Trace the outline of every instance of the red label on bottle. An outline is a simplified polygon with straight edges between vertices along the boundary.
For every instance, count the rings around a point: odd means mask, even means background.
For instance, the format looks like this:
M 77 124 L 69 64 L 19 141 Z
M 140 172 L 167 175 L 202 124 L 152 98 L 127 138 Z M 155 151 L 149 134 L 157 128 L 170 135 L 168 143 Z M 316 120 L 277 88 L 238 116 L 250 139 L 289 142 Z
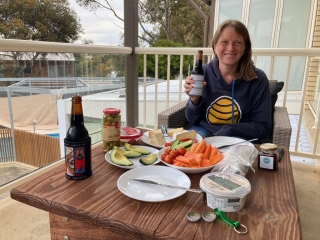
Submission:
M 85 175 L 85 147 L 66 147 L 66 159 L 65 157 L 66 173 L 67 175 L 73 177 L 80 177 Z

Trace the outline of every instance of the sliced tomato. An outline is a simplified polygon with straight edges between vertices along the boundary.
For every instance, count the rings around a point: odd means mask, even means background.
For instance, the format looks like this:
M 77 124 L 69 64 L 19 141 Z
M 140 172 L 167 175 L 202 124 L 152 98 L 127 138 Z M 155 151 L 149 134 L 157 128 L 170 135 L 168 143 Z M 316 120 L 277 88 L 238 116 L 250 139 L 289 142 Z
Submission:
M 185 142 L 192 139 L 188 138 L 185 138 L 183 139 L 182 139 L 178 142 Z
M 174 158 L 178 157 L 179 155 L 180 157 L 180 151 L 178 150 L 172 150 L 170 153 L 170 155 Z
M 170 148 L 166 148 L 165 151 L 166 154 L 168 154 L 172 151 L 171 150 Z
M 173 158 L 174 160 L 173 156 L 169 155 L 167 155 L 164 160 L 165 162 L 169 164 L 173 164 Z
M 192 139 L 193 143 L 198 143 L 198 140 L 195 138 Z
M 167 153 L 163 153 L 161 156 L 161 160 L 164 160 L 165 158 L 168 154 Z
M 165 147 L 168 147 L 172 145 L 172 142 L 167 142 L 169 143 L 165 143 Z
M 180 152 L 180 155 L 184 156 L 187 151 L 186 148 L 182 147 L 177 150 Z

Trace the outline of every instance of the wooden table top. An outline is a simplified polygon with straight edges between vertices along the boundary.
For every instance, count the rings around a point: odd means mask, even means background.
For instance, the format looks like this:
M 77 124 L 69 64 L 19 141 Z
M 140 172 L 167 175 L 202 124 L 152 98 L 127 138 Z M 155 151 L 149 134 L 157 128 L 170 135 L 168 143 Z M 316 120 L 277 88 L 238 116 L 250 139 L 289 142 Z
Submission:
M 203 201 L 202 194 L 187 192 L 178 198 L 164 202 L 152 203 L 135 200 L 126 196 L 119 191 L 116 184 L 118 179 L 126 170 L 110 164 L 105 160 L 101 142 L 93 146 L 92 156 L 93 174 L 90 178 L 83 180 L 68 180 L 65 176 L 63 164 L 37 178 L 23 184 L 11 191 L 11 197 L 16 200 L 40 209 L 81 222 L 108 230 L 125 236 L 130 239 L 255 239 L 278 240 L 289 239 L 301 239 L 302 235 L 294 181 L 288 149 L 286 147 L 283 158 L 279 164 L 277 171 L 258 169 L 256 160 L 254 166 L 256 172 L 249 171 L 246 177 L 251 182 L 251 193 L 248 194 L 244 208 L 237 212 L 225 214 L 233 221 L 238 221 L 248 227 L 248 233 L 244 235 L 237 234 L 234 229 L 219 219 L 210 224 L 202 219 L 194 223 L 187 221 L 186 214 L 191 211 L 196 211 L 201 214 L 211 210 Z M 192 188 L 199 188 L 199 180 L 205 173 L 200 174 L 189 174 Z

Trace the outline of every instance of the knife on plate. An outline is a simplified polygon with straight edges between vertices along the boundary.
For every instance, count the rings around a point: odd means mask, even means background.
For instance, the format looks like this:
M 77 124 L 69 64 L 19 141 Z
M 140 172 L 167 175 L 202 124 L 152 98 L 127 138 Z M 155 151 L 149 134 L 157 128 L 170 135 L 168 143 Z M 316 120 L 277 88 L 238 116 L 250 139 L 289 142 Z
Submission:
M 167 143 L 171 142 L 171 138 L 168 136 L 166 127 L 163 125 L 160 126 L 160 127 L 163 137 L 166 142 Z
M 181 187 L 179 186 L 170 185 L 156 182 L 150 180 L 140 179 L 131 179 L 128 181 L 133 182 L 135 182 L 147 184 L 154 185 L 162 186 L 172 188 L 188 191 L 192 192 L 201 193 L 202 193 L 202 191 L 197 189 Z
M 254 138 L 256 139 L 246 140 L 239 142 L 231 144 L 221 146 L 217 147 L 218 149 L 218 150 L 226 148 L 232 146 L 240 144 L 247 142 L 251 142 L 257 140 L 258 140 L 258 138 Z

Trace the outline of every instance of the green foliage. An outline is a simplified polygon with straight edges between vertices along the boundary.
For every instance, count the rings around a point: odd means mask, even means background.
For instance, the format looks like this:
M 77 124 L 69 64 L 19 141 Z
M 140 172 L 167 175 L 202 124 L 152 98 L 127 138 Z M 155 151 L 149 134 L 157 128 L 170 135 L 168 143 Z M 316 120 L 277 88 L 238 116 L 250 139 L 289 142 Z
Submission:
M 170 55 L 170 79 L 175 79 L 179 76 L 180 72 L 180 55 Z M 167 80 L 167 63 L 168 55 L 158 55 L 158 78 Z M 147 55 L 147 74 L 145 74 L 149 77 L 155 77 L 155 55 Z M 179 43 L 177 43 L 164 39 L 160 39 L 155 43 L 154 47 L 183 47 L 183 45 Z M 183 61 L 183 70 L 184 68 L 183 76 L 187 76 L 188 65 L 190 64 L 192 65 L 193 60 L 193 56 L 184 56 Z M 143 69 L 143 60 L 144 56 L 143 55 L 139 55 L 139 76 L 144 76 Z
M 66 0 L 2 0 L 0 3 L 0 37 L 12 39 L 32 40 L 58 42 L 73 42 L 79 38 L 79 35 L 82 31 L 81 25 L 76 13 L 69 8 L 69 2 Z
M 204 31 L 205 21 L 191 4 L 188 0 L 180 0 L 178 1 L 170 1 L 175 3 L 170 6 L 170 12 L 169 27 L 165 28 L 162 25 L 160 28 L 160 38 L 168 36 L 167 29 L 169 29 L 169 36 L 171 41 L 181 43 L 185 47 L 202 47 L 204 40 Z M 204 14 L 210 19 L 210 7 L 205 4 L 200 0 L 194 0 Z
M 0 38 L 30 40 L 71 43 L 79 39 L 82 28 L 76 12 L 70 9 L 68 0 L 2 0 L 0 3 Z M 31 66 L 33 61 L 39 57 L 46 57 L 47 53 L 33 53 L 11 52 L 0 54 L 7 58 L 11 58 L 14 62 L 7 70 L 11 76 L 18 77 L 22 76 L 25 69 Z M 25 64 L 19 64 L 19 61 L 24 58 L 30 60 Z M 36 76 L 39 72 L 38 70 L 34 76 Z
M 96 55 L 88 54 L 75 54 L 76 66 L 75 72 L 76 72 L 75 76 L 80 77 L 105 77 L 109 76 L 113 72 L 117 72 L 117 77 L 121 77 L 124 76 L 125 62 L 125 55 L 100 54 Z

